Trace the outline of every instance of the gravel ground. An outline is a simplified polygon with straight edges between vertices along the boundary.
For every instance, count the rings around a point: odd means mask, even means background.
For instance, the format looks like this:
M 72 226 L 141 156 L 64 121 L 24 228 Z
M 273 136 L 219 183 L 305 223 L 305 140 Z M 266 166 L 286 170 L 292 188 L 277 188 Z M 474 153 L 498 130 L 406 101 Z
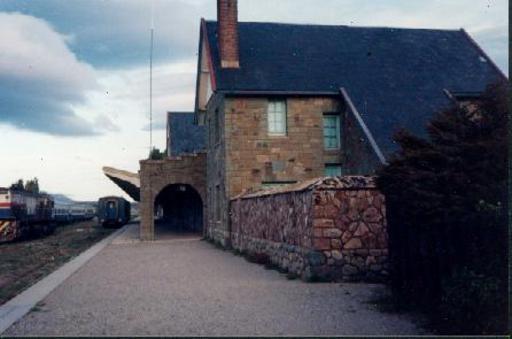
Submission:
M 36 308 L 8 329 L 3 335 L 252 335 L 369 335 L 373 334 L 402 335 L 423 334 L 409 316 L 379 312 L 368 301 L 385 288 L 381 285 L 363 284 L 305 283 L 297 280 L 289 281 L 283 274 L 249 263 L 242 258 L 215 248 L 208 243 L 194 239 L 177 239 L 156 243 L 114 242 L 102 251 L 56 289 Z

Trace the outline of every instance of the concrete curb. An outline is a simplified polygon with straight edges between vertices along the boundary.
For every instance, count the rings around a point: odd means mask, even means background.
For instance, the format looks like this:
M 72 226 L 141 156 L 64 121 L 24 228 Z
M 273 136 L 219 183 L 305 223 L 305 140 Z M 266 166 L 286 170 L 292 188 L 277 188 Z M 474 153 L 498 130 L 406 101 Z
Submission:
M 109 244 L 121 233 L 125 230 L 125 227 L 121 228 L 106 238 L 97 243 L 44 278 L 22 292 L 10 300 L 0 307 L 0 335 L 15 322 L 20 319 L 57 287 Z

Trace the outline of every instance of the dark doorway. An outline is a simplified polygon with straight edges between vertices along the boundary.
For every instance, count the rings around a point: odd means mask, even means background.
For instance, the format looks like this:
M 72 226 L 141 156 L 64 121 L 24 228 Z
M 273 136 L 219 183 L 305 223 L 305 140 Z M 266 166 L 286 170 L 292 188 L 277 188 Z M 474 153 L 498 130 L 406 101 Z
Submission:
M 157 235 L 163 233 L 170 233 L 190 234 L 192 233 L 201 234 L 203 227 L 203 205 L 201 197 L 198 193 L 192 186 L 184 184 L 173 184 L 164 188 L 155 198 L 155 232 Z

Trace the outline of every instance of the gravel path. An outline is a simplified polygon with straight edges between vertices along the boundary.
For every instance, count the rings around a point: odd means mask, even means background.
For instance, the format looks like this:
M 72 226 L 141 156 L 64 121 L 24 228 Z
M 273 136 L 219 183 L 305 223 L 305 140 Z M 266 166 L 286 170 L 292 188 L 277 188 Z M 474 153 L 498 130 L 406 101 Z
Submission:
M 297 280 L 289 281 L 284 275 L 247 262 L 231 253 L 218 250 L 208 243 L 194 239 L 177 239 L 156 243 L 114 242 L 103 250 L 55 290 L 35 309 L 8 329 L 3 335 L 262 335 L 321 335 L 420 334 L 424 333 L 406 316 L 379 312 L 368 301 L 384 286 L 368 284 L 341 284 L 323 283 L 309 284 Z

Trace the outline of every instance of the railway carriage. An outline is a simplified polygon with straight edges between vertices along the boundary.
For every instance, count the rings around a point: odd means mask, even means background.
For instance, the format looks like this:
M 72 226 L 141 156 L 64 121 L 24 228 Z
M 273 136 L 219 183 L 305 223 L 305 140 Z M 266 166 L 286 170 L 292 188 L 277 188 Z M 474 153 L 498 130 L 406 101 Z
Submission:
M 99 199 L 98 204 L 98 217 L 99 221 L 104 227 L 113 226 L 121 226 L 127 224 L 130 220 L 131 216 L 130 214 L 131 206 L 129 202 L 122 197 L 108 196 Z

